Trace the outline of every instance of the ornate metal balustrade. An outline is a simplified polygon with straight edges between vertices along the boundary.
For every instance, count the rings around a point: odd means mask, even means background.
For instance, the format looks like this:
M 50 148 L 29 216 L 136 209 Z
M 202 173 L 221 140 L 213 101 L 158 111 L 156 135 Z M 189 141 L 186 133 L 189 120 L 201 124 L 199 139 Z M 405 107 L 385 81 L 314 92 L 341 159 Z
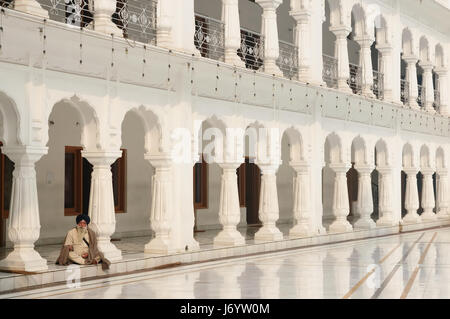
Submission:
M 148 0 L 144 1 L 138 0 L 117 0 L 117 6 L 116 13 L 113 14 L 112 20 L 119 28 L 123 30 L 123 35 L 128 39 L 145 43 L 149 43 L 156 44 L 157 11 L 157 0 Z M 80 0 L 71 0 L 74 1 L 82 1 Z
M 418 103 L 420 107 L 425 107 L 426 101 L 426 88 L 424 86 L 420 85 L 418 85 L 418 94 L 417 103 Z
M 284 77 L 291 79 L 298 77 L 298 72 L 299 70 L 298 65 L 298 61 L 299 55 L 298 47 L 290 43 L 282 41 L 279 41 L 279 48 L 280 50 L 279 57 L 276 62 L 278 66 L 283 73 Z
M 338 80 L 338 60 L 334 57 L 329 56 L 324 54 L 323 57 L 323 75 L 322 73 L 323 80 L 327 85 L 328 87 L 337 88 Z
M 434 107 L 437 111 L 439 108 L 441 103 L 440 96 L 440 91 L 438 90 L 434 90 Z
M 401 87 L 401 101 L 402 101 L 404 105 L 408 104 L 409 100 L 409 82 L 405 80 L 401 79 L 401 83 L 400 81 Z
M 136 41 L 156 44 L 156 18 L 157 0 L 148 0 L 144 1 L 136 0 L 117 0 L 116 12 L 112 16 L 112 20 L 123 32 L 123 37 Z M 37 0 L 43 9 L 48 11 L 49 19 L 80 28 L 93 28 L 94 20 L 94 0 Z M 14 10 L 14 0 L 0 0 L 0 5 Z
M 224 59 L 224 23 L 218 20 L 212 19 L 212 18 L 196 14 L 195 17 L 195 27 L 194 42 L 196 47 L 200 52 L 202 56 L 211 59 L 223 61 Z
M 247 68 L 254 70 L 258 70 L 262 67 L 264 59 L 264 37 L 261 35 L 252 31 L 244 29 L 241 29 L 241 46 L 238 50 L 238 54 L 244 62 Z
M 348 83 L 354 94 L 361 94 L 362 92 L 362 70 L 360 66 L 353 64 L 349 64 L 350 70 L 350 77 L 348 81 Z
M 378 71 L 373 70 L 373 83 L 372 90 L 376 97 L 381 100 L 384 99 L 384 74 Z

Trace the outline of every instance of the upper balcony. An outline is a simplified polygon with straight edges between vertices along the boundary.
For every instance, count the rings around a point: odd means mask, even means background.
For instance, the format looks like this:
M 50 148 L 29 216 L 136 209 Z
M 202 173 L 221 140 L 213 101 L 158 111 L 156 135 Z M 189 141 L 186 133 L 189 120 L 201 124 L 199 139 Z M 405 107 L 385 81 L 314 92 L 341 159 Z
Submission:
M 262 0 L 216 1 L 194 0 L 193 15 L 193 38 L 191 43 L 201 57 L 294 81 L 322 86 L 347 93 L 398 104 L 446 115 L 449 97 L 441 88 L 448 87 L 447 70 L 448 61 L 445 52 L 447 38 L 436 38 L 411 27 L 398 16 L 398 21 L 402 28 L 402 47 L 391 41 L 393 29 L 385 17 L 390 13 L 384 8 L 370 6 L 360 2 L 347 1 L 341 5 L 339 0 L 326 0 L 324 9 L 312 3 L 309 7 L 300 7 L 296 0 Z M 174 20 L 173 7 L 166 0 L 38 0 L 0 0 L 0 4 L 6 9 L 14 9 L 41 16 L 73 28 L 103 32 L 113 37 L 126 39 L 130 44 L 139 43 L 170 48 L 167 39 L 171 27 L 169 16 Z M 401 58 L 395 59 L 397 51 L 402 53 Z M 326 17 L 323 23 L 321 12 Z

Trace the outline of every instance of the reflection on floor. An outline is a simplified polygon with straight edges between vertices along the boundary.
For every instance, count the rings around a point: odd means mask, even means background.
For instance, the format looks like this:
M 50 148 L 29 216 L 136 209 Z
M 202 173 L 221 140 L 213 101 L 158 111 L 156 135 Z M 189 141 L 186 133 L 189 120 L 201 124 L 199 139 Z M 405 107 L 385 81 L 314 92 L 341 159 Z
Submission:
M 80 288 L 69 289 L 65 286 L 49 288 L 7 295 L 1 297 L 36 298 L 233 298 L 373 298 L 450 298 L 450 227 L 435 230 L 421 231 L 399 235 L 317 247 L 299 249 L 291 251 L 203 264 L 186 266 L 170 270 L 155 271 L 106 279 L 83 283 Z

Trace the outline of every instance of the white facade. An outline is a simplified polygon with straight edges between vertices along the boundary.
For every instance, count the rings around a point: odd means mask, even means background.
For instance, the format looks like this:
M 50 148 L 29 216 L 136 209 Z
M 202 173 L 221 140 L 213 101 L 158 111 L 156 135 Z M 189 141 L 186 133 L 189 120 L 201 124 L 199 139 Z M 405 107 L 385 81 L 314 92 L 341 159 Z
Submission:
M 100 249 L 113 261 L 121 260 L 121 252 L 110 242 L 111 237 L 149 236 L 149 243 L 142 249 L 147 253 L 170 253 L 198 249 L 193 233 L 194 220 L 192 167 L 213 138 L 216 163 L 209 164 L 208 209 L 197 210 L 197 229 L 224 228 L 215 241 L 216 246 L 243 245 L 244 241 L 235 228 L 246 224 L 246 209 L 239 206 L 236 170 L 247 156 L 256 155 L 256 163 L 262 172 L 259 217 L 263 226 L 255 235 L 255 241 L 273 241 L 283 239 L 276 222 L 293 223 L 290 238 L 307 237 L 325 233 L 351 232 L 355 228 L 371 228 L 449 218 L 448 176 L 450 84 L 448 80 L 450 11 L 443 1 L 425 1 L 421 4 L 404 0 L 388 1 L 318 0 L 215 0 L 160 0 L 155 4 L 157 19 L 144 20 L 142 12 L 126 21 L 128 39 L 109 17 L 115 12 L 115 0 L 95 0 L 94 21 L 82 29 L 55 14 L 55 10 L 33 0 L 17 0 L 0 14 L 1 33 L 0 80 L 0 137 L 3 144 L 2 150 L 15 164 L 12 200 L 6 231 L 15 251 L 0 263 L 1 268 L 32 271 L 45 269 L 46 263 L 33 248 L 34 244 L 59 243 L 74 221 L 74 217 L 64 216 L 64 146 L 83 146 L 83 155 L 93 166 L 89 211 Z M 115 214 L 110 166 L 121 154 L 121 149 L 128 149 L 126 214 Z M 195 12 L 205 17 L 196 21 L 210 37 L 202 45 L 194 20 Z M 379 189 L 375 208 L 372 200 L 373 184 Z M 352 165 L 358 174 L 354 179 L 345 177 Z M 203 134 L 208 128 L 216 129 L 214 137 Z M 245 139 L 246 133 L 258 132 L 255 139 Z M 415 175 L 420 171 L 423 177 L 419 188 Z M 407 176 L 402 189 L 401 171 Z M 132 40 L 148 37 L 147 43 Z M 238 51 L 251 49 L 239 58 Z M 373 219 L 370 215 L 375 209 L 379 216 Z M 239 22 L 247 33 L 240 33 Z M 198 142 L 203 135 L 203 150 Z M 402 217 L 402 192 L 405 212 Z M 434 191 L 433 176 L 437 176 Z

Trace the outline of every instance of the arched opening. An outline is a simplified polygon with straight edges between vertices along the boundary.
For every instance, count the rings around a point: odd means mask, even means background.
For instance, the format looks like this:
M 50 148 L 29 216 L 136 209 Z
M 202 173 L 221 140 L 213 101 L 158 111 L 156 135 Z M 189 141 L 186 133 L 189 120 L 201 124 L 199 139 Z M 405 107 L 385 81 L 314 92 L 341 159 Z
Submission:
M 41 239 L 60 237 L 64 238 L 67 231 L 74 226 L 74 216 L 81 213 L 88 214 L 89 208 L 90 181 L 92 170 L 92 166 L 87 159 L 82 157 L 81 151 L 96 144 L 97 121 L 94 110 L 78 100 L 72 99 L 60 101 L 54 105 L 48 119 L 48 153 L 41 158 L 36 164 L 37 189 L 40 202 L 40 211 L 45 213 L 41 214 Z
M 281 144 L 281 157 L 282 163 L 279 168 L 277 174 L 277 185 L 279 208 L 280 215 L 278 224 L 285 226 L 292 226 L 294 221 L 293 214 L 294 193 L 293 192 L 294 185 L 293 180 L 296 173 L 290 164 L 291 164 L 291 156 L 293 144 L 295 141 L 291 142 L 291 138 L 287 132 L 285 132 L 282 137 Z
M 194 0 L 195 22 L 194 44 L 202 56 L 208 58 L 216 60 L 224 61 L 225 50 L 224 43 L 225 34 L 224 31 L 224 22 L 222 18 L 222 0 Z
M 401 66 L 401 80 L 400 84 L 401 88 L 401 100 L 405 105 L 408 104 L 411 106 L 417 105 L 417 93 L 414 89 L 413 91 L 410 89 L 417 85 L 417 66 L 416 66 L 418 58 L 415 55 L 413 41 L 413 36 L 411 31 L 407 28 L 405 28 L 402 33 L 402 43 Z
M 153 174 L 153 168 L 148 160 L 145 159 L 146 149 L 146 130 L 147 126 L 141 112 L 145 112 L 144 110 L 132 109 L 126 113 L 121 125 L 122 139 L 121 149 L 123 153 L 121 158 L 117 159 L 113 166 L 113 178 L 114 202 L 116 209 L 116 220 L 117 224 L 116 231 L 122 233 L 122 237 L 136 233 L 150 235 L 149 220 L 151 204 L 151 177 Z

